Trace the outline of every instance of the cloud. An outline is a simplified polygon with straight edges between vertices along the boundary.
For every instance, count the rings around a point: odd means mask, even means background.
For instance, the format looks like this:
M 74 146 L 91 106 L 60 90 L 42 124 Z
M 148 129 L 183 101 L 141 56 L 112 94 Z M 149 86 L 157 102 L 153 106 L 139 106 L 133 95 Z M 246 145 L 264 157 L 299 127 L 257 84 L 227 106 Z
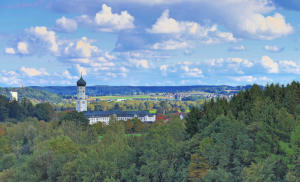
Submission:
M 193 69 L 189 69 L 189 70 L 186 74 L 186 75 L 191 77 L 202 78 L 203 77 L 203 73 L 201 69 L 197 68 L 191 68 Z
M 258 79 L 254 77 L 250 75 L 251 76 L 245 76 L 233 77 L 232 79 L 239 82 L 247 82 L 252 83 L 256 81 Z
M 152 25 L 152 28 L 147 30 L 148 32 L 156 34 L 173 34 L 171 33 L 177 34 L 182 33 L 186 31 L 188 32 L 195 33 L 198 25 L 196 24 L 198 23 L 190 22 L 178 22 L 174 19 L 173 18 L 169 18 L 169 10 L 165 10 L 162 14 L 161 17 L 159 17 L 154 25 Z
M 61 76 L 64 78 L 66 78 L 70 80 L 73 80 L 79 78 L 76 76 L 72 76 L 68 70 L 65 70 L 62 74 Z
M 138 68 L 142 68 L 147 69 L 149 68 L 149 65 L 148 60 L 144 59 L 129 59 L 129 62 L 133 64 L 136 64 L 134 65 Z
M 180 41 L 169 40 L 165 41 L 156 43 L 152 46 L 153 49 L 158 50 L 173 50 L 186 48 L 188 47 L 188 43 L 185 41 Z
M 277 63 L 271 59 L 271 58 L 267 56 L 263 56 L 261 59 L 261 63 L 264 68 L 267 69 L 268 73 L 279 73 L 279 67 L 278 63 Z
M 253 65 L 253 63 L 252 62 L 247 60 L 248 59 L 237 58 L 238 57 L 234 58 L 228 58 L 227 61 L 228 63 L 232 63 L 245 66 L 246 67 L 252 67 Z
M 213 67 L 223 67 L 228 66 L 237 70 L 238 70 L 240 66 L 243 66 L 249 68 L 253 66 L 254 64 L 254 63 L 246 59 L 241 58 L 237 57 L 231 58 L 230 57 L 226 59 L 222 58 L 218 58 L 210 59 L 205 63 Z
M 261 77 L 257 77 L 250 75 L 248 75 L 246 76 L 230 77 L 232 80 L 239 82 L 244 82 L 253 83 L 257 82 L 262 83 L 271 82 L 272 80 L 267 77 L 263 76 Z
M 224 61 L 225 61 L 224 58 L 212 58 L 214 59 L 210 59 L 207 61 L 207 65 L 208 64 L 211 66 L 219 66 L 219 67 L 223 65 Z
M 123 67 L 121 67 L 120 70 L 122 72 L 129 72 L 129 70 L 127 68 Z
M 0 83 L 3 83 L 4 85 L 15 86 L 20 86 L 21 84 L 30 85 L 75 85 L 77 78 L 78 80 L 78 76 L 72 76 L 68 70 L 66 70 L 61 73 L 54 73 L 50 75 L 44 68 L 40 68 L 40 69 L 35 68 L 25 67 L 24 66 L 19 69 L 14 71 L 13 70 L 9 71 L 4 70 L 0 71 Z
M 127 11 L 123 11 L 119 14 L 116 14 L 112 13 L 112 11 L 111 7 L 110 7 L 105 4 L 102 5 L 102 10 L 97 13 L 94 19 L 94 23 L 95 23 L 98 29 L 98 30 L 110 32 L 123 30 L 130 29 L 134 28 L 134 17 L 130 15 Z
M 238 46 L 236 46 L 229 48 L 229 51 L 244 51 L 247 49 L 242 45 Z
M 19 53 L 24 54 L 29 54 L 28 47 L 28 46 L 27 42 L 18 42 L 17 47 Z
M 56 27 L 58 31 L 68 32 L 72 32 L 76 31 L 77 27 L 77 22 L 75 20 L 66 18 L 64 16 L 61 18 L 56 20 Z
M 111 70 L 116 67 L 115 63 L 112 62 L 108 60 L 104 57 L 98 57 L 96 58 L 92 58 L 94 59 L 90 62 L 89 66 L 91 66 L 92 67 L 94 71 L 105 70 Z
M 19 78 L 20 76 L 17 72 L 13 71 L 9 71 L 3 70 L 0 72 L 0 82 L 5 84 L 8 85 L 17 85 L 21 84 L 22 80 Z
M 86 58 L 90 57 L 94 54 L 98 53 L 99 51 L 99 49 L 95 46 L 91 45 L 91 44 L 93 41 L 87 39 L 87 37 L 82 37 L 81 39 L 75 42 L 71 42 L 65 47 L 63 52 L 65 56 L 69 57 Z
M 129 70 L 126 68 L 122 66 L 123 67 L 120 67 L 119 71 L 120 69 L 120 74 L 119 72 L 120 76 L 125 77 L 129 76 L 128 75 Z
M 283 60 L 279 61 L 279 64 L 282 70 L 288 73 L 299 74 L 300 74 L 300 65 L 295 62 L 291 60 Z
M 17 41 L 19 42 L 13 42 L 14 46 L 10 48 L 10 51 L 14 50 L 15 54 L 24 55 L 29 55 L 38 54 L 42 55 L 50 53 L 50 54 L 55 56 L 59 56 L 60 52 L 60 48 L 59 45 L 63 45 L 65 41 L 58 42 L 57 39 L 56 34 L 54 31 L 50 30 L 46 27 L 42 26 L 34 26 L 36 27 L 31 27 L 27 29 L 21 34 L 16 36 Z
M 46 72 L 45 69 L 42 68 L 38 70 L 39 69 L 33 68 L 28 68 L 23 66 L 20 70 L 27 75 L 27 76 L 32 77 L 43 75 L 48 75 L 50 74 Z
M 5 53 L 7 54 L 11 54 L 12 55 L 16 54 L 15 50 L 13 49 L 15 48 L 5 48 Z
M 265 45 L 267 46 L 264 46 L 264 48 L 266 51 L 273 52 L 279 52 L 283 50 L 283 48 L 280 48 L 274 45 L 273 46 L 269 45 Z
M 232 33 L 226 32 L 219 32 L 217 29 L 217 25 L 207 26 L 202 26 L 199 24 L 195 22 L 187 21 L 178 21 L 173 18 L 169 18 L 169 10 L 165 10 L 162 14 L 153 25 L 151 29 L 147 29 L 146 31 L 153 34 L 169 34 L 174 36 L 178 38 L 179 37 L 183 37 L 193 39 L 197 38 L 199 40 L 203 43 L 208 43 L 208 44 L 212 43 L 223 42 L 232 42 L 236 41 Z
M 293 8 L 299 10 L 299 2 L 296 0 L 226 0 L 219 1 L 203 0 L 154 0 L 150 1 L 146 0 L 129 0 L 125 1 L 121 0 L 112 0 L 108 1 L 88 0 L 84 1 L 80 0 L 74 0 L 71 2 L 67 2 L 63 0 L 55 0 L 55 2 L 50 3 L 57 10 L 64 12 L 85 12 L 87 15 L 95 12 L 100 3 L 110 3 L 111 6 L 116 7 L 121 7 L 127 9 L 136 15 L 143 13 L 146 15 L 156 16 L 157 10 L 165 9 L 169 9 L 181 17 L 192 20 L 190 25 L 195 25 L 194 22 L 204 22 L 207 20 L 210 22 L 214 22 L 233 33 L 235 38 L 248 38 L 269 40 L 272 39 L 287 35 L 293 32 L 293 27 L 287 22 L 282 14 L 275 12 L 277 5 L 284 7 Z M 177 32 L 182 29 L 178 21 L 169 18 L 165 15 L 165 24 L 161 24 L 160 29 L 169 32 Z M 144 16 L 136 16 L 137 21 L 143 21 Z
M 46 44 L 46 46 L 50 52 L 57 54 L 59 50 L 59 47 L 56 40 L 56 36 L 55 32 L 47 29 L 47 27 L 41 26 L 35 26 L 37 27 L 32 27 L 26 31 L 33 36 L 32 38 L 37 40 L 35 41 L 40 41 Z
M 239 23 L 241 24 L 237 25 L 237 27 L 240 32 L 249 34 L 251 37 L 259 39 L 270 40 L 293 33 L 293 27 L 288 23 L 286 23 L 285 19 L 281 14 L 277 13 L 276 13 L 272 16 L 266 16 L 266 17 L 261 14 L 256 13 L 252 13 L 250 17 L 244 17 L 244 20 Z
M 162 72 L 166 72 L 168 68 L 168 65 L 162 65 L 161 64 L 160 69 Z
M 161 72 L 163 76 L 167 76 L 168 67 L 169 66 L 165 64 L 163 65 L 162 65 L 159 67 Z
M 83 67 L 78 64 L 75 65 L 75 66 L 78 73 L 78 74 L 82 74 L 84 76 L 88 75 L 87 74 L 87 69 Z
M 188 17 L 189 15 L 198 19 L 208 19 L 223 25 L 237 35 L 243 37 L 248 37 L 256 39 L 270 40 L 293 33 L 293 28 L 290 24 L 286 22 L 285 17 L 279 13 L 275 13 L 272 15 L 265 16 L 265 14 L 270 14 L 275 8 L 270 0 L 234 0 L 212 1 L 205 0 L 193 1 L 183 1 L 179 0 L 169 4 L 177 3 L 177 8 L 184 4 L 190 10 L 186 11 L 186 8 L 174 10 Z M 162 32 L 166 33 L 168 32 L 177 33 L 185 29 L 192 30 L 196 25 L 190 21 L 186 26 L 182 26 L 182 23 L 178 22 L 174 19 L 168 17 L 168 12 L 165 12 L 160 18 L 152 29 L 153 32 Z M 158 1 L 162 3 L 167 1 Z M 225 36 L 229 38 L 229 35 Z
M 182 71 L 183 69 L 184 74 L 183 72 L 182 77 L 186 77 L 201 78 L 203 77 L 203 73 L 202 70 L 197 67 L 194 67 L 196 66 L 192 64 L 194 63 L 188 62 L 184 62 L 179 65 L 181 65 L 180 67 Z M 192 68 L 189 67 L 192 66 Z

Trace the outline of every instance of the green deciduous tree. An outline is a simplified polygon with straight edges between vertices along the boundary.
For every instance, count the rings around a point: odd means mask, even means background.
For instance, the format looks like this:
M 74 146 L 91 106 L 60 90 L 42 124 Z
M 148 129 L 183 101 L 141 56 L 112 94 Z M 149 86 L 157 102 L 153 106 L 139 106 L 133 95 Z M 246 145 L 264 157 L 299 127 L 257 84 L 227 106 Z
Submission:
M 87 117 L 83 114 L 85 113 L 74 111 L 70 111 L 72 112 L 68 112 L 60 119 L 60 123 L 67 122 L 72 122 L 79 126 L 81 126 L 85 127 L 89 125 L 89 121 Z
M 48 103 L 40 103 L 35 106 L 35 115 L 34 113 L 35 117 L 36 117 L 40 120 L 49 121 L 51 120 L 54 114 L 54 111 L 52 106 Z

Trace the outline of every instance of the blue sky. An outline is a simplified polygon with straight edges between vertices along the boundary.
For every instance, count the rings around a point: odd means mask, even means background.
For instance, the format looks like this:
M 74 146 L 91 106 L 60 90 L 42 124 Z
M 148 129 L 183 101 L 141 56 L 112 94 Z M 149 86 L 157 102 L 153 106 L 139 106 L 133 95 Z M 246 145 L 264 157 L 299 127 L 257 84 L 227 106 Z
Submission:
M 255 83 L 261 84 L 274 83 L 286 84 L 294 80 L 300 81 L 300 60 L 299 56 L 300 46 L 300 2 L 295 0 L 151 0 L 55 0 L 1 0 L 0 8 L 0 86 L 41 85 L 74 85 L 81 73 L 87 81 L 88 85 L 200 85 L 245 85 Z

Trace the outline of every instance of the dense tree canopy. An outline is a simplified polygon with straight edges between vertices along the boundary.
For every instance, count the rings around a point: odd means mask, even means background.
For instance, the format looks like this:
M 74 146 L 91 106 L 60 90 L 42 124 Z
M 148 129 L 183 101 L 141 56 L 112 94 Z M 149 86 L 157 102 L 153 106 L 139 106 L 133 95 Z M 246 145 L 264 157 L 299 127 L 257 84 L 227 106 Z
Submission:
M 129 182 L 164 182 L 168 181 L 221 182 L 299 182 L 300 176 L 300 83 L 294 82 L 285 86 L 275 85 L 267 85 L 263 90 L 257 84 L 248 89 L 240 92 L 230 100 L 219 98 L 206 101 L 201 107 L 193 108 L 183 121 L 175 117 L 163 122 L 161 118 L 165 115 L 160 116 L 156 122 L 151 125 L 146 125 L 136 118 L 126 121 L 117 121 L 112 115 L 109 125 L 98 123 L 94 125 L 88 125 L 88 121 L 84 114 L 75 112 L 56 113 L 54 118 L 49 104 L 33 105 L 26 100 L 19 102 L 10 102 L 4 97 L 0 97 L 0 170 L 0 181 L 6 182 L 23 181 L 37 182 L 42 181 L 76 182 L 83 181 L 88 182 L 97 181 L 112 182 L 116 181 Z M 169 110 L 170 102 L 161 102 L 156 104 L 162 114 Z M 155 107 L 151 101 L 146 104 L 136 106 L 142 109 Z M 125 105 L 114 105 L 111 107 L 122 107 Z

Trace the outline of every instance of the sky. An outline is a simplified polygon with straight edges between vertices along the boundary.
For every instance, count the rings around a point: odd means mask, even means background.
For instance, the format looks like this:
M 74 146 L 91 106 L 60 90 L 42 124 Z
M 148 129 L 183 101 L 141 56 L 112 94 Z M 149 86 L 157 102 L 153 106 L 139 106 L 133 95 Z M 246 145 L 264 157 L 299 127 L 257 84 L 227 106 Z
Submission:
M 89 85 L 173 86 L 186 85 L 247 85 L 255 83 L 263 85 L 273 83 L 286 84 L 294 81 L 300 81 L 300 0 L 294 0 L 150 0 L 22 0 L 0 0 L 0 87 L 36 86 L 65 85 L 75 85 L 81 74 Z

